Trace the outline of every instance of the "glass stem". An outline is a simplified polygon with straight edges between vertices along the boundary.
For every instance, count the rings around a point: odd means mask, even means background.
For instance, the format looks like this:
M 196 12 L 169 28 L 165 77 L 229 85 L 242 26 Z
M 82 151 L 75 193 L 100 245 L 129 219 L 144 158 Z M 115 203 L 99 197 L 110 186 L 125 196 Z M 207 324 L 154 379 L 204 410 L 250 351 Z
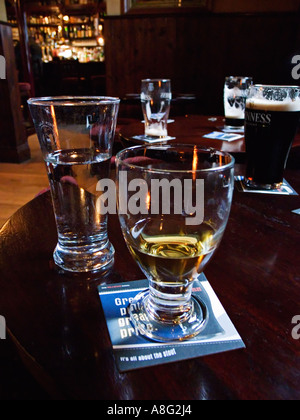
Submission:
M 188 319 L 191 315 L 193 311 L 193 304 L 191 297 L 193 283 L 187 280 L 186 284 L 170 283 L 158 283 L 150 281 L 149 290 L 149 295 L 146 304 L 146 308 L 151 317 L 162 322 L 174 324 L 181 323 Z

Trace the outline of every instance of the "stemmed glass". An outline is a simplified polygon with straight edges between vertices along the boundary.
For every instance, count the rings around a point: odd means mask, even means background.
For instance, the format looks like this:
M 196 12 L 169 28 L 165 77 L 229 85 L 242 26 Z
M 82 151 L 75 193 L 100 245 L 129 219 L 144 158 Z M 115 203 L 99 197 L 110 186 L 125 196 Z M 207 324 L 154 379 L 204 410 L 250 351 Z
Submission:
M 207 309 L 204 303 L 192 294 L 193 282 L 199 276 L 219 245 L 227 223 L 231 207 L 234 178 L 234 159 L 230 154 L 210 149 L 203 149 L 193 145 L 153 145 L 132 147 L 119 152 L 116 158 L 117 172 L 118 212 L 124 238 L 133 257 L 149 281 L 149 288 L 136 296 L 129 308 L 131 321 L 136 329 L 142 334 L 153 340 L 162 342 L 188 339 L 196 335 L 203 329 L 208 317 Z

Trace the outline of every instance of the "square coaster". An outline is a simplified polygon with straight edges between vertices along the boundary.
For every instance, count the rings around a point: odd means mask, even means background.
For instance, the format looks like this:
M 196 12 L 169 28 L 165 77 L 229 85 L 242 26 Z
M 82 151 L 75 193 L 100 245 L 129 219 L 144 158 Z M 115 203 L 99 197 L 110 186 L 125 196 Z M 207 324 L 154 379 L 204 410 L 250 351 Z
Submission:
M 238 134 L 230 132 L 226 133 L 222 132 L 217 132 L 215 131 L 213 132 L 205 135 L 202 137 L 206 138 L 224 141 L 231 142 L 243 138 L 243 135 Z
M 243 133 L 243 137 L 244 135 L 244 130 L 245 132 L 244 126 L 240 127 L 235 127 L 225 126 L 226 125 L 218 127 L 217 128 L 226 133 Z
M 238 191 L 246 193 L 258 193 L 265 194 L 286 195 L 298 195 L 298 194 L 284 178 L 282 184 L 279 188 L 275 189 L 268 190 L 258 189 L 249 188 L 245 186 L 243 181 L 245 177 L 241 176 L 235 176 L 236 186 L 238 190 Z
M 300 209 L 296 209 L 292 211 L 294 213 L 300 215 Z
M 196 337 L 186 341 L 162 343 L 149 340 L 133 328 L 127 310 L 129 304 L 136 295 L 148 287 L 148 280 L 143 280 L 102 286 L 98 287 L 99 294 L 104 312 L 108 329 L 117 366 L 120 372 L 151 366 L 168 363 L 241 348 L 246 347 L 206 278 L 203 272 L 194 283 L 193 294 L 205 303 L 208 311 L 208 318 L 204 328 Z
M 163 142 L 172 140 L 176 139 L 176 137 L 172 137 L 168 136 L 155 139 L 152 139 L 154 138 L 149 136 L 143 135 L 135 135 L 137 136 L 133 136 L 132 139 L 140 141 L 146 143 L 151 143 L 149 144 L 156 143 L 163 143 Z

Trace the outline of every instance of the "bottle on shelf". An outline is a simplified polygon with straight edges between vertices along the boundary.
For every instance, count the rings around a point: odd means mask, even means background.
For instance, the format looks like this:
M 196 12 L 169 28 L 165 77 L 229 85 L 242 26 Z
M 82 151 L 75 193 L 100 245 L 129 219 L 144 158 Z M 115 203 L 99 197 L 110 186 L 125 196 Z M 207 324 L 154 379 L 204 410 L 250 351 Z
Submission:
M 34 13 L 27 13 L 27 23 L 29 36 L 34 38 L 37 43 L 41 46 L 43 54 L 43 61 L 48 62 L 52 60 L 54 56 L 64 57 L 64 51 L 68 51 L 68 58 L 77 59 L 83 62 L 94 61 L 104 61 L 104 39 L 102 33 L 102 25 L 99 25 L 100 20 L 99 13 L 91 14 L 90 11 L 85 14 L 79 15 L 75 12 L 72 16 L 72 4 L 87 4 L 88 0 L 64 0 L 64 4 L 69 7 L 69 15 L 63 15 L 64 10 L 62 8 L 59 12 L 45 13 L 45 6 L 49 6 L 46 0 L 40 0 L 46 4 L 41 5 L 40 10 L 35 9 Z M 17 25 L 17 21 L 15 17 L 11 17 L 10 22 L 13 26 L 14 34 L 14 42 L 18 43 L 19 35 Z M 57 0 L 56 6 L 60 7 L 60 0 Z

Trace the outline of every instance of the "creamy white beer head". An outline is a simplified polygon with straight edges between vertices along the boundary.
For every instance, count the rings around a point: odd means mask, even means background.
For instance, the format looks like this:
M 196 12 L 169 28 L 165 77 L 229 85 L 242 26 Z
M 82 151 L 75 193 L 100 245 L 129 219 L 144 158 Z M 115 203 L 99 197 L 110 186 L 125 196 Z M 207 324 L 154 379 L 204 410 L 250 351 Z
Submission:
M 291 101 L 291 99 L 289 99 L 282 101 L 276 101 L 264 99 L 252 98 L 246 101 L 246 107 L 249 109 L 254 109 L 266 111 L 283 112 L 293 112 L 300 111 L 300 100 L 298 97 L 296 101 Z
M 250 90 L 250 97 L 246 101 L 246 108 L 251 109 L 264 111 L 285 112 L 295 112 L 300 111 L 300 99 L 299 95 L 294 98 L 292 98 L 289 96 L 282 100 L 274 98 L 274 97 L 269 99 L 264 96 L 266 88 L 274 89 L 275 92 L 277 88 L 285 88 L 288 92 L 292 89 L 299 90 L 299 87 L 287 86 L 268 86 L 254 85 L 252 92 Z

